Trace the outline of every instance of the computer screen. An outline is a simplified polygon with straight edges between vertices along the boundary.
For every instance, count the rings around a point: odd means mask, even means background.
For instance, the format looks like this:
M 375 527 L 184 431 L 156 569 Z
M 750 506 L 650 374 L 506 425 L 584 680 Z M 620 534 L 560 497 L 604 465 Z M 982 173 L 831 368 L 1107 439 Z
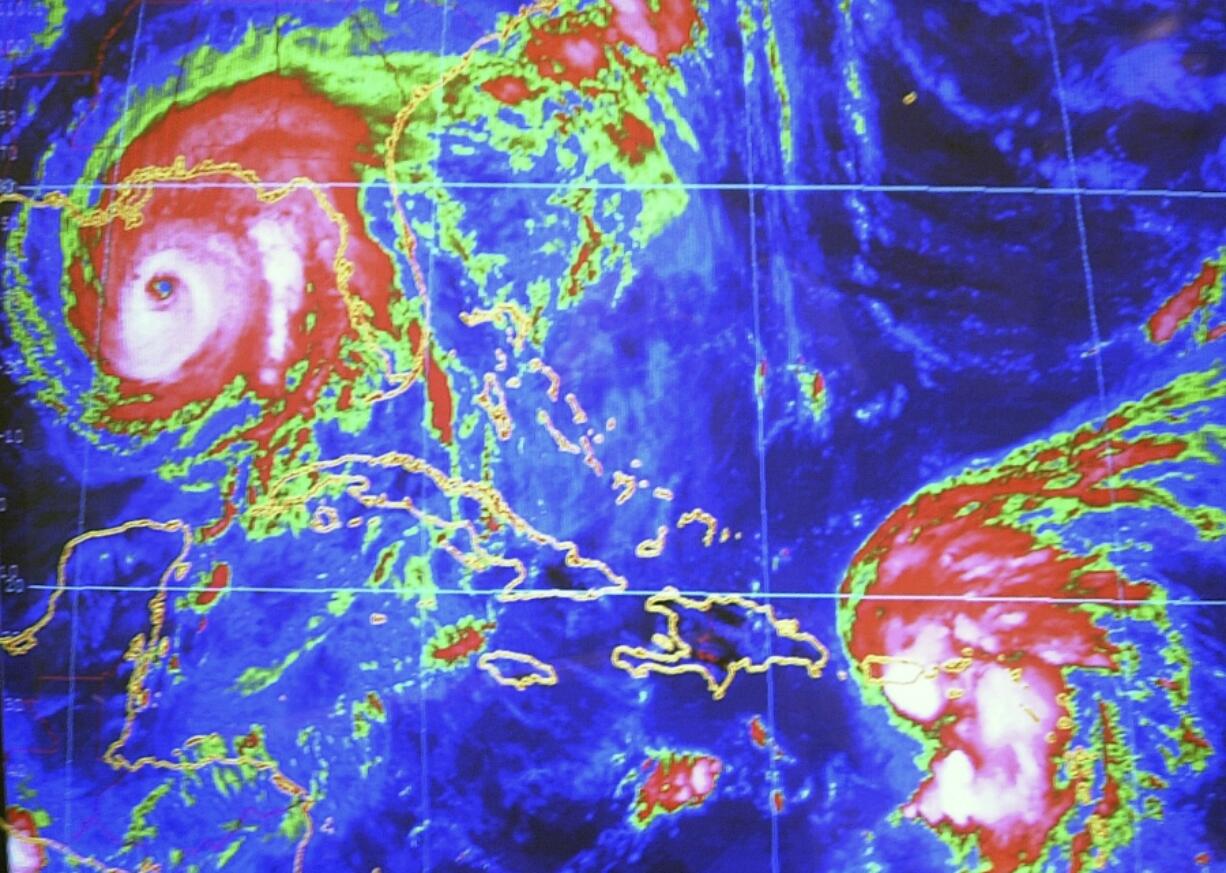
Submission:
M 1226 647 L 1226 7 L 1219 3 L 692 0 L 44 0 L 0 2 L 0 393 L 0 622 L 4 825 L 7 871 L 650 872 L 1226 870 Z

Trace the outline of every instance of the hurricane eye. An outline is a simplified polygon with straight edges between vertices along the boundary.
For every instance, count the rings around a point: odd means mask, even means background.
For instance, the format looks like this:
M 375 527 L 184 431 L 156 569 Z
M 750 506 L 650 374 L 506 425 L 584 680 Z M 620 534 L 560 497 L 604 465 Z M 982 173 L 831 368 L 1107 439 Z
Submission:
M 146 286 L 146 293 L 157 302 L 165 302 L 173 296 L 179 287 L 179 283 L 176 278 L 166 275 L 157 275 L 150 279 Z

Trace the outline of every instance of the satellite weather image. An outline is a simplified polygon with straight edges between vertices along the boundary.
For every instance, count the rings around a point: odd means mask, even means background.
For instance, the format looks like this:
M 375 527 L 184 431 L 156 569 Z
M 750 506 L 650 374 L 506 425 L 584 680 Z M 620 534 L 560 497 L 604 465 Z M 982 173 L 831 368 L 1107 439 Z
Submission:
M 0 659 L 3 837 L 7 873 L 272 873 L 1039 873 L 1226 871 L 1226 4 L 1119 0 L 1 0 L 0 5 Z

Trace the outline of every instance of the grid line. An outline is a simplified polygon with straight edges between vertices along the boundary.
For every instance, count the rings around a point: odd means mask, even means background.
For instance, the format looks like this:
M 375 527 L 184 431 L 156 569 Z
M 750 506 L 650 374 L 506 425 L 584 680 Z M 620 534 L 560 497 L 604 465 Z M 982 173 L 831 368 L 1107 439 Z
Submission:
M 417 669 L 418 680 L 419 749 L 422 817 L 420 828 L 422 871 L 426 873 L 431 869 L 430 846 L 430 831 L 432 816 L 428 719 L 429 715 L 428 698 L 422 676 L 423 671 L 419 663 Z M 435 279 L 437 245 L 429 245 L 422 313 L 426 325 L 420 348 L 423 359 L 422 384 L 429 384 L 433 357 L 430 346 L 433 341 L 432 312 L 430 297 Z M 443 11 L 439 42 L 440 82 L 446 76 L 448 63 L 447 48 L 450 12 L 452 7 L 450 0 L 442 0 Z M 425 618 L 420 607 L 417 611 L 418 650 L 424 652 L 429 644 Z M 441 237 L 440 206 L 438 198 L 432 201 L 431 218 L 432 239 L 437 241 Z M 418 554 L 430 554 L 429 539 L 425 525 L 418 525 Z M 419 432 L 423 447 L 430 443 L 426 407 L 422 409 Z M 442 89 L 435 89 L 432 95 L 436 115 L 441 112 Z M 439 167 L 439 153 L 436 152 L 432 162 L 435 172 Z M 409 217 L 401 213 L 407 229 Z M 420 250 L 420 245 L 411 257 L 416 257 Z
M 73 777 L 75 737 L 75 718 L 80 589 L 73 585 L 69 597 L 69 637 L 67 674 L 68 678 L 67 689 L 64 784 L 65 788 L 63 834 L 72 840 Z M 82 449 L 82 461 L 76 533 L 80 534 L 85 531 L 88 483 L 93 445 L 85 439 Z M 136 22 L 127 74 L 128 83 L 132 81 L 139 51 L 145 11 L 145 0 L 141 0 L 137 9 Z M 108 277 L 113 262 L 112 251 L 113 235 L 108 232 L 103 252 L 101 271 L 103 278 Z M 96 317 L 98 327 L 93 338 L 95 358 L 100 353 L 101 344 L 103 295 L 99 295 Z M 131 87 L 124 87 L 122 125 L 125 131 L 131 105 Z M 116 163 L 112 171 L 119 169 Z
M 1018 595 L 854 594 L 838 591 L 794 591 L 748 592 L 742 589 L 679 589 L 678 594 L 692 598 L 716 597 L 736 593 L 758 600 L 778 601 L 829 600 L 889 602 L 992 603 L 1010 604 L 1101 605 L 1128 607 L 1152 605 L 1152 601 L 1141 601 L 1123 598 L 1066 598 Z M 247 585 L 228 585 L 224 591 L 239 594 L 332 595 L 339 593 L 362 595 L 403 597 L 404 593 L 394 589 L 344 586 L 290 587 Z M 141 594 L 163 591 L 169 594 L 199 594 L 199 588 L 186 586 L 163 586 L 83 585 L 72 587 L 81 593 L 98 592 Z M 443 596 L 448 597 L 497 597 L 505 592 L 505 587 L 487 588 L 438 588 L 422 594 L 411 594 L 411 598 Z M 578 606 L 594 604 L 604 599 L 621 599 L 648 598 L 660 594 L 658 587 L 606 592 L 599 598 L 574 602 Z M 1164 606 L 1194 606 L 1213 607 L 1226 606 L 1226 598 L 1181 598 L 1162 601 Z M 543 596 L 504 601 L 509 606 L 552 602 L 559 598 Z M 57 585 L 31 584 L 26 586 L 27 591 L 54 591 Z
M 749 258 L 754 356 L 751 365 L 749 384 L 755 412 L 754 442 L 757 467 L 759 526 L 760 541 L 758 559 L 763 591 L 769 599 L 771 591 L 771 576 L 766 467 L 765 391 L 758 384 L 758 361 L 765 361 L 766 351 L 762 338 L 761 311 L 761 280 L 758 258 L 758 231 L 757 208 L 762 199 L 754 195 L 764 193 L 755 183 L 755 159 L 754 137 L 758 123 L 756 92 L 749 87 L 757 82 L 756 75 L 753 79 L 743 78 L 746 119 L 745 135 L 749 237 Z M 770 873 L 781 873 L 779 817 L 772 796 L 779 788 L 779 771 L 773 755 L 767 759 L 767 780 L 769 788 L 767 799 L 770 828 Z M 766 670 L 765 677 L 767 728 L 772 739 L 778 738 L 774 670 Z M 747 55 L 752 52 L 748 35 L 742 30 L 741 47 Z M 768 634 L 766 642 L 767 657 L 773 659 L 773 638 Z
M 1107 421 L 1109 407 L 1102 356 L 1103 345 L 1097 311 L 1094 276 L 1089 251 L 1088 236 L 1082 199 L 1080 192 L 1073 194 L 1072 199 L 1090 324 L 1094 367 L 1099 398 L 1100 421 Z M 1072 127 L 1064 87 L 1059 48 L 1050 7 L 1050 0 L 1042 0 L 1043 17 L 1051 58 L 1067 160 L 1074 187 L 1078 185 L 1080 177 L 1076 157 Z M 1136 712 L 1126 694 L 1120 702 L 1132 733 L 1136 735 L 1138 725 Z M 1113 514 L 1109 520 L 1112 540 L 1118 549 L 1122 539 L 1118 520 Z M 1129 768 L 1130 782 L 1136 796 L 1140 796 L 1141 787 L 1136 768 Z M 1108 453 L 1105 457 L 1109 483 L 1115 478 L 1114 454 Z M 1122 599 L 1125 588 L 1124 580 L 1117 575 L 1117 594 Z M 1116 488 L 1108 484 L 1109 501 L 1112 506 L 1116 501 Z M 1133 853 L 1131 867 L 1135 872 L 1137 868 L 1137 855 Z
M 1015 186 L 882 183 L 726 182 L 637 183 L 557 179 L 548 181 L 514 180 L 493 181 L 471 180 L 450 180 L 398 182 L 397 187 L 402 192 L 432 190 L 585 190 L 630 192 L 643 191 L 821 193 L 854 193 L 968 195 L 1100 198 L 1115 197 L 1154 199 L 1226 200 L 1226 190 L 1079 186 Z M 136 184 L 71 182 L 59 184 L 44 183 L 16 185 L 17 192 L 33 197 L 52 192 L 162 189 L 247 189 L 249 185 L 243 182 L 195 180 L 182 182 L 162 181 Z M 312 180 L 312 184 L 321 189 L 347 189 L 389 186 L 386 181 L 361 182 Z M 276 188 L 291 184 L 292 180 L 263 180 L 265 188 Z

